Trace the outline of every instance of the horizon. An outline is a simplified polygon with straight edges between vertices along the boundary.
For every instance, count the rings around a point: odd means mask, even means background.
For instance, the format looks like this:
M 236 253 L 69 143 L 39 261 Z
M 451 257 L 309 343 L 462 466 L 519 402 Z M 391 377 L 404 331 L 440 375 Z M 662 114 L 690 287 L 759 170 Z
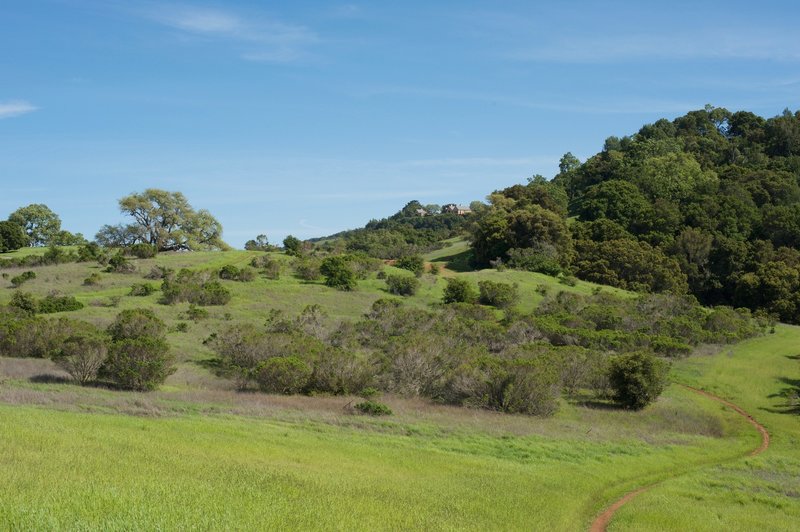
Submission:
M 4 28 L 0 43 L 9 52 L 0 57 L 0 172 L 4 183 L 0 219 L 28 203 L 45 203 L 61 217 L 63 228 L 91 239 L 102 225 L 123 222 L 116 200 L 152 187 L 182 192 L 196 209 L 207 209 L 224 225 L 223 240 L 237 248 L 260 233 L 276 244 L 289 234 L 305 239 L 326 236 L 393 214 L 409 201 L 465 204 L 538 173 L 552 178 L 563 153 L 572 152 L 582 161 L 600 150 L 606 137 L 632 135 L 644 124 L 711 105 L 770 117 L 798 107 L 800 45 L 794 34 L 798 7 L 790 2 L 641 5 L 577 2 L 544 7 L 509 1 L 500 8 L 489 2 L 406 3 L 400 6 L 312 2 L 264 6 L 258 2 L 102 2 L 94 0 L 47 0 L 37 3 L 10 1 L 3 7 Z

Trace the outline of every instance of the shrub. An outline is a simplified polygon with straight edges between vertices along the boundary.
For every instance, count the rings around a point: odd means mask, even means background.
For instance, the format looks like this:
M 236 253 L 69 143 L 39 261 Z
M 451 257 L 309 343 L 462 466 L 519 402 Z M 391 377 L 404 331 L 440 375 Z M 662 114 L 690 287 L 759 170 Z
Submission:
M 320 269 L 321 262 L 319 259 L 307 257 L 303 257 L 295 260 L 294 265 L 295 274 L 300 279 L 308 281 L 314 281 L 319 279 L 322 275 Z
M 168 279 L 174 276 L 174 270 L 170 268 L 162 266 L 154 265 L 151 269 L 144 277 L 151 280 L 161 280 Z
M 350 394 L 363 389 L 370 385 L 374 377 L 374 370 L 366 360 L 358 355 L 334 348 L 330 348 L 323 351 L 315 360 L 313 373 L 309 389 L 313 391 L 342 395 Z
M 234 265 L 226 265 L 221 268 L 218 274 L 220 279 L 237 281 L 242 282 L 249 282 L 254 280 L 256 276 L 255 271 L 248 267 L 238 268 Z
M 296 394 L 303 390 L 311 377 L 312 369 L 306 362 L 295 356 L 287 357 L 273 357 L 259 364 L 254 371 L 255 379 L 260 389 L 266 393 Z
M 478 283 L 480 295 L 480 303 L 503 309 L 513 306 L 518 302 L 520 297 L 519 292 L 518 285 L 514 284 L 495 282 L 485 280 Z
M 54 294 L 50 294 L 38 302 L 37 307 L 37 311 L 43 314 L 61 312 L 76 311 L 84 308 L 84 305 L 73 296 L 59 296 Z
M 214 280 L 207 280 L 207 274 L 203 272 L 194 272 L 184 269 L 179 272 L 177 276 L 165 279 L 162 284 L 162 303 L 171 304 L 182 302 L 187 302 L 203 306 L 216 305 L 225 305 L 231 300 L 231 292 L 218 281 Z
M 513 268 L 527 271 L 543 273 L 551 276 L 557 276 L 565 271 L 558 253 L 553 246 L 545 245 L 541 245 L 534 248 L 516 248 L 508 250 L 509 261 L 509 265 Z
M 282 268 L 281 262 L 272 259 L 269 255 L 265 254 L 254 258 L 253 258 L 250 263 L 252 267 L 260 269 L 262 274 L 268 279 L 273 280 L 279 280 Z
M 405 275 L 388 275 L 385 280 L 389 292 L 396 295 L 407 296 L 413 296 L 417 291 L 420 285 L 419 279 Z
M 101 282 L 102 278 L 97 272 L 92 272 L 88 277 L 84 279 L 83 284 L 86 286 L 93 286 L 97 285 Z
M 28 281 L 36 278 L 35 272 L 31 271 L 26 271 L 21 274 L 11 278 L 10 281 L 15 288 L 20 286 Z
M 626 408 L 637 409 L 643 408 L 655 400 L 665 388 L 669 364 L 647 352 L 633 352 L 612 358 L 609 371 L 609 379 L 615 400 Z
M 136 296 L 143 297 L 148 296 L 152 294 L 157 290 L 155 286 L 150 283 L 138 283 L 133 285 L 132 284 L 129 294 L 131 296 Z
M 83 324 L 82 328 L 67 338 L 53 358 L 57 365 L 69 373 L 79 384 L 84 385 L 97 379 L 98 372 L 106 360 L 109 348 L 109 338 L 94 327 L 89 324 Z
M 354 405 L 354 408 L 363 414 L 377 416 L 392 415 L 392 410 L 386 405 L 376 401 L 366 400 Z
M 439 275 L 441 269 L 439 265 L 435 263 L 431 263 L 430 265 L 429 272 L 432 275 Z
M 105 254 L 104 250 L 96 242 L 92 242 L 81 245 L 78 249 L 78 253 L 77 262 L 86 262 L 99 261 Z
M 178 322 L 175 327 L 175 331 L 183 333 L 188 332 L 189 328 L 189 324 L 186 322 Z
M 119 386 L 124 389 L 140 391 L 152 390 L 165 381 L 175 370 L 172 359 L 169 353 L 169 347 L 164 339 L 146 336 L 119 340 L 113 342 L 107 359 L 103 367 L 103 373 L 109 377 Z
M 109 326 L 108 331 L 113 341 L 120 341 L 126 339 L 145 337 L 161 338 L 164 334 L 166 327 L 163 321 L 158 318 L 152 310 L 143 308 L 127 309 L 118 314 L 113 323 Z
M 128 253 L 135 257 L 142 259 L 146 259 L 155 257 L 158 251 L 156 246 L 151 244 L 143 243 L 137 243 L 127 248 Z
M 424 259 L 418 255 L 410 255 L 399 258 L 395 264 L 396 267 L 410 271 L 417 276 L 421 276 L 424 271 L 425 266 Z
M 136 269 L 135 265 L 119 251 L 118 253 L 111 257 L 108 261 L 108 266 L 106 271 L 112 273 L 133 273 Z
M 443 303 L 473 303 L 478 299 L 478 295 L 473 287 L 466 279 L 456 277 L 447 279 L 447 285 L 444 290 L 443 297 Z
M 22 227 L 16 223 L 9 221 L 0 221 L 0 253 L 14 251 L 28 245 L 29 239 Z
M 186 318 L 196 322 L 208 318 L 209 313 L 205 308 L 198 307 L 194 304 L 190 304 L 188 309 L 186 312 Z
M 356 278 L 355 273 L 346 259 L 341 256 L 332 256 L 323 260 L 320 266 L 320 272 L 325 278 L 325 285 L 345 291 L 350 291 L 356 289 Z

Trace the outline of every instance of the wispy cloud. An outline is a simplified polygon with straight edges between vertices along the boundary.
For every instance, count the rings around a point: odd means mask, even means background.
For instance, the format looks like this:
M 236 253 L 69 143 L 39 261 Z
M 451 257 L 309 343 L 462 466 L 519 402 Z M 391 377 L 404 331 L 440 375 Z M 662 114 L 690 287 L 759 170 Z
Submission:
M 182 5 L 171 5 L 155 7 L 146 13 L 148 18 L 190 36 L 226 41 L 237 46 L 241 57 L 246 60 L 283 63 L 295 61 L 310 56 L 309 48 L 320 41 L 315 32 L 305 26 L 289 24 L 276 19 L 260 16 L 246 16 L 227 10 L 204 8 Z
M 36 111 L 39 108 L 25 101 L 10 101 L 6 102 L 0 102 L 0 119 L 9 118 L 22 115 Z
M 514 50 L 507 53 L 507 58 L 523 61 L 560 62 L 571 63 L 595 63 L 618 62 L 644 59 L 677 60 L 723 59 L 800 61 L 800 42 L 795 37 L 772 32 L 755 32 L 751 29 L 747 31 L 705 32 L 658 34 L 648 33 L 594 36 L 574 35 L 557 38 L 551 41 Z

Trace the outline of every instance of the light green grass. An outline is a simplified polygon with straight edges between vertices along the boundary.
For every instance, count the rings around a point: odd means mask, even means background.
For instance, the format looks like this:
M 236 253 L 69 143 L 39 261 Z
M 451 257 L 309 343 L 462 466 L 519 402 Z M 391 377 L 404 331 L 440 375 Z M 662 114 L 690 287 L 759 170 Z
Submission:
M 779 393 L 789 386 L 783 379 L 799 381 L 800 327 L 779 326 L 774 334 L 750 340 L 712 357 L 694 357 L 676 364 L 675 377 L 682 382 L 705 389 L 732 401 L 755 417 L 771 434 L 770 448 L 761 455 L 730 462 L 671 480 L 640 496 L 621 509 L 609 530 L 796 530 L 800 519 L 800 416 L 785 407 L 786 401 Z

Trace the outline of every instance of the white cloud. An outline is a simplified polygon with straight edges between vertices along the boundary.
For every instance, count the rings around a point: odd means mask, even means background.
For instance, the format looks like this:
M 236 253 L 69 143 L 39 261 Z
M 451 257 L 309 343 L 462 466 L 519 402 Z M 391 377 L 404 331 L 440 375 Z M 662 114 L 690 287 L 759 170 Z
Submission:
M 291 62 L 309 55 L 308 48 L 320 40 L 313 30 L 301 25 L 294 25 L 270 18 L 255 16 L 243 16 L 230 11 L 186 6 L 158 6 L 147 13 L 148 18 L 189 35 L 227 41 L 242 48 L 241 57 L 246 60 L 270 62 Z
M 36 111 L 39 108 L 25 101 L 9 101 L 7 102 L 0 102 L 0 119 L 9 118 L 22 115 Z

